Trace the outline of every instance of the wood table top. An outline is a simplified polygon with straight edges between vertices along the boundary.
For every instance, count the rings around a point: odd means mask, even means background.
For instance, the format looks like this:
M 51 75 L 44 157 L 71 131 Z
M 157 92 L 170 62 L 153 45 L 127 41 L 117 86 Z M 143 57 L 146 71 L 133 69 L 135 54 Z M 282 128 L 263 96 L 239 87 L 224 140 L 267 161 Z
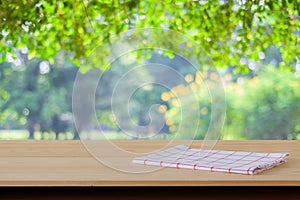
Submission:
M 287 185 L 291 186 L 300 185 L 300 141 L 278 140 L 227 141 L 225 140 L 217 142 L 213 149 L 240 151 L 267 152 L 287 152 L 290 154 L 286 163 L 256 175 L 246 175 L 183 169 L 167 168 L 133 164 L 131 161 L 134 157 L 154 152 L 170 146 L 188 143 L 192 148 L 200 148 L 203 141 L 191 141 L 141 140 L 132 141 L 118 140 L 110 141 L 0 141 L 0 186 L 254 186 L 283 186 Z

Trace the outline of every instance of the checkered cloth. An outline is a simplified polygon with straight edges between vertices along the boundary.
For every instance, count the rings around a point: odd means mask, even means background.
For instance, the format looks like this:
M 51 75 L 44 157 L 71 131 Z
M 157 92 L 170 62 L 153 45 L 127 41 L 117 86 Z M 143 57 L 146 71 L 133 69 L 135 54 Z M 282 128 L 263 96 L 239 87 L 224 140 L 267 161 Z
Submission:
M 233 151 L 213 150 L 204 150 L 192 148 L 180 145 L 143 157 L 134 158 L 132 162 L 137 164 L 141 164 L 158 166 L 165 167 L 182 168 L 198 170 L 204 170 L 222 172 L 245 174 L 256 174 L 268 169 L 286 162 L 286 157 L 290 154 L 286 153 L 266 153 L 244 152 Z

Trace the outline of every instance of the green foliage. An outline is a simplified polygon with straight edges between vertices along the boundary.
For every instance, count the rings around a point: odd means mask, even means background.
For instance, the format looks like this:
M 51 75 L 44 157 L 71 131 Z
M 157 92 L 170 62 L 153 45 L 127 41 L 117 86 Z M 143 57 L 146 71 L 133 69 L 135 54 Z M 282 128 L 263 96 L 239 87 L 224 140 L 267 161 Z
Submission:
M 290 72 L 286 71 L 280 71 L 270 67 L 260 72 L 258 76 L 250 80 L 246 80 L 242 87 L 243 92 L 238 95 L 233 91 L 228 91 L 236 97 L 231 99 L 231 103 L 236 110 L 235 112 L 232 108 L 228 110 L 229 117 L 233 117 L 228 125 L 235 127 L 230 130 L 242 134 L 243 138 L 252 139 L 296 139 L 296 128 L 300 123 L 300 115 L 299 117 L 300 105 L 299 103 L 300 99 L 300 79 Z M 229 112 L 234 112 L 234 116 Z
M 299 24 L 300 5 L 299 0 L 290 1 L 284 0 L 275 1 L 271 0 L 261 1 L 257 0 L 251 1 L 217 1 L 213 0 L 201 1 L 169 0 L 162 2 L 158 0 L 128 0 L 124 1 L 72 0 L 50 1 L 25 0 L 21 1 L 14 0 L 0 2 L 1 9 L 0 14 L 1 18 L 0 25 L 1 32 L 0 37 L 0 44 L 2 51 L 2 60 L 5 60 L 7 52 L 13 52 L 12 46 L 18 48 L 27 46 L 30 53 L 30 59 L 34 56 L 51 60 L 59 50 L 64 50 L 72 61 L 79 65 L 79 60 L 87 58 L 91 51 L 99 45 L 104 45 L 107 40 L 113 42 L 113 36 L 130 29 L 135 28 L 155 27 L 166 28 L 185 34 L 199 43 L 211 56 L 217 67 L 221 67 L 229 65 L 238 66 L 237 71 L 242 72 L 248 72 L 248 68 L 240 61 L 241 57 L 250 60 L 258 60 L 258 52 L 263 52 L 272 44 L 279 48 L 282 54 L 283 61 L 288 66 L 299 54 Z M 102 54 L 97 55 L 98 61 L 103 60 L 111 53 L 103 51 Z M 97 65 L 104 70 L 107 65 Z M 164 38 L 155 38 L 162 43 Z M 141 43 L 139 47 L 144 47 Z M 83 68 L 88 66 L 80 66 Z
M 185 78 L 190 84 L 185 86 L 183 85 L 179 85 L 173 88 L 168 92 L 162 93 L 162 99 L 168 102 L 169 108 L 166 112 L 166 123 L 169 127 L 169 131 L 174 134 L 178 134 L 178 139 L 204 139 L 205 135 L 209 129 L 209 127 L 211 120 L 212 98 L 210 91 L 210 89 L 207 84 L 211 80 L 208 73 L 202 74 L 199 72 L 194 76 L 191 74 L 187 74 Z M 216 74 L 212 73 L 210 75 L 214 78 Z
M 71 62 L 58 64 L 66 58 L 79 66 L 82 72 L 86 72 L 92 68 L 106 70 L 113 65 L 117 56 L 122 55 L 124 60 L 141 60 L 145 58 L 154 62 L 169 65 L 176 63 L 175 69 L 185 74 L 189 73 L 179 59 L 173 60 L 176 52 L 187 59 L 199 61 L 201 69 L 226 67 L 230 66 L 233 73 L 245 73 L 243 86 L 232 79 L 230 84 L 226 85 L 228 115 L 223 134 L 224 139 L 229 133 L 235 138 L 253 138 L 257 139 L 297 137 L 296 132 L 300 130 L 299 119 L 297 115 L 299 98 L 298 81 L 288 70 L 295 71 L 294 67 L 299 66 L 300 8 L 300 1 L 274 0 L 259 0 L 247 1 L 233 0 L 225 1 L 211 0 L 203 1 L 167 0 L 163 2 L 156 0 L 128 0 L 124 1 L 92 0 L 40 0 L 9 0 L 0 2 L 0 55 L 0 106 L 1 110 L 0 119 L 5 119 L 5 123 L 15 126 L 24 126 L 28 120 L 37 121 L 30 116 L 46 122 L 58 113 L 70 111 L 71 96 L 69 91 L 72 81 L 77 71 L 70 68 Z M 166 117 L 170 132 L 179 131 L 177 125 L 182 122 L 186 135 L 181 138 L 194 138 L 189 135 L 196 131 L 196 139 L 203 139 L 213 120 L 210 116 L 214 100 L 205 84 L 199 82 L 196 74 L 194 84 L 182 85 L 176 89 L 191 92 L 180 96 L 183 105 L 179 105 L 173 93 L 165 92 L 169 99 L 159 108 L 163 113 L 167 107 Z M 134 93 L 131 117 L 135 124 L 147 124 L 149 106 L 145 104 L 144 99 L 148 99 L 151 103 L 161 103 L 159 94 L 165 91 L 153 89 L 150 93 L 142 89 Z M 97 95 L 105 98 L 97 100 L 96 104 L 100 109 L 97 116 L 103 124 L 116 128 L 107 100 L 114 86 L 106 84 L 107 91 L 98 91 Z M 157 80 L 157 74 L 145 71 L 129 78 L 133 85 L 138 85 L 138 78 Z M 272 64 L 274 57 L 280 73 L 270 69 L 259 73 L 258 77 L 251 79 L 257 71 L 267 64 Z M 123 70 L 115 71 L 107 76 L 105 82 L 112 82 L 122 76 L 129 69 L 124 66 Z M 91 103 L 86 97 L 85 88 L 92 84 L 87 80 L 81 84 L 83 94 L 79 101 L 87 105 Z M 39 64 L 43 60 L 49 60 L 51 69 L 49 73 L 41 73 Z M 88 114 L 92 108 L 81 107 L 83 115 L 82 127 L 91 120 Z M 122 54 L 131 45 L 137 49 L 131 59 Z M 119 38 L 119 33 L 133 29 L 131 38 Z M 163 49 L 161 54 L 169 58 L 162 62 L 154 52 L 159 48 Z M 27 59 L 21 56 L 19 50 L 26 47 L 29 51 Z M 4 61 L 20 59 L 23 64 L 15 65 Z M 208 81 L 214 78 L 213 73 L 209 72 L 203 77 Z M 263 60 L 254 70 L 250 65 L 258 60 Z M 189 132 L 190 123 L 198 128 Z M 169 83 L 173 83 L 170 77 L 162 77 Z M 192 106 L 193 98 L 198 98 L 198 103 Z M 181 113 L 185 116 L 184 120 L 178 117 Z M 125 88 L 121 95 L 127 95 Z M 57 53 L 63 59 L 56 58 Z M 181 34 L 188 36 L 183 38 Z M 279 134 L 273 134 L 276 130 Z M 116 64 L 122 66 L 121 62 Z M 198 109 L 200 113 L 194 111 Z
M 230 74 L 225 75 L 225 79 L 229 81 L 225 84 L 227 105 L 226 122 L 221 135 L 222 139 L 297 139 L 300 128 L 300 118 L 299 114 L 300 110 L 300 79 L 288 70 L 282 70 L 272 67 L 266 67 L 258 73 L 258 75 L 251 78 L 244 77 L 243 83 L 232 82 L 233 78 Z M 198 127 L 195 139 L 203 139 L 211 123 L 211 109 L 214 102 L 209 92 L 206 88 L 205 84 L 208 80 L 202 82 L 196 81 L 181 90 L 187 94 L 183 97 L 180 102 L 174 101 L 174 98 L 166 99 L 170 106 L 166 113 L 166 118 L 171 132 L 176 134 L 179 126 L 185 126 L 184 132 L 180 132 L 183 138 L 189 138 L 193 137 L 194 127 L 191 123 L 198 123 Z M 181 110 L 188 110 L 189 115 L 185 115 L 188 117 L 187 124 L 182 123 L 181 118 Z M 199 107 L 191 104 L 189 100 L 196 92 L 198 99 Z M 193 87 L 197 85 L 194 91 L 190 91 L 189 87 Z M 196 109 L 199 109 L 200 113 L 198 114 Z M 171 90 L 178 90 L 178 87 Z
M 54 117 L 66 113 L 71 112 L 71 100 L 72 84 L 78 70 L 74 65 L 68 66 L 71 63 L 65 62 L 59 64 L 59 60 L 56 59 L 55 64 L 51 65 L 46 61 L 35 58 L 28 60 L 27 54 L 20 54 L 21 62 L 19 65 L 5 62 L 0 65 L 0 82 L 1 86 L 0 95 L 0 126 L 6 128 L 27 128 L 30 133 L 30 137 L 33 138 L 33 132 L 37 130 L 44 131 L 54 131 L 55 127 L 51 123 Z

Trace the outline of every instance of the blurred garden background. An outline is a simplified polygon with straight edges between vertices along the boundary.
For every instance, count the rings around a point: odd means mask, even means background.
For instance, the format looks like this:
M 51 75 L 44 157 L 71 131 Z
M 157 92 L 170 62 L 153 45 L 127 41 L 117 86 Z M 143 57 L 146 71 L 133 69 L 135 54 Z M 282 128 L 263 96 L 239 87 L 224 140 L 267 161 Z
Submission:
M 114 36 L 131 29 L 153 27 L 176 31 L 185 35 L 193 40 L 207 52 L 218 71 L 208 70 L 201 66 L 196 71 L 187 60 L 178 55 L 155 48 L 139 53 L 138 60 L 145 64 L 158 63 L 172 68 L 183 76 L 184 82 L 179 83 L 166 73 L 163 77 L 174 86 L 170 89 L 153 85 L 142 87 L 132 94 L 129 105 L 131 121 L 138 126 L 145 126 L 150 123 L 149 110 L 153 104 L 159 105 L 156 110 L 164 117 L 163 127 L 150 139 L 172 139 L 182 125 L 185 129 L 176 139 L 203 139 L 210 125 L 213 99 L 206 83 L 221 78 L 226 95 L 226 119 L 220 134 L 220 139 L 300 139 L 300 4 L 300 0 L 280 0 L 276 1 L 266 0 L 202 0 L 196 1 L 168 0 L 163 3 L 157 0 L 122 0 L 118 1 L 102 0 L 77 0 L 47 1 L 27 0 L 22 1 L 10 0 L 0 2 L 0 58 L 0 140 L 9 140 L 43 139 L 50 140 L 58 139 L 65 140 L 80 139 L 97 139 L 97 127 L 91 133 L 87 133 L 75 126 L 72 108 L 72 93 L 77 73 L 86 73 L 95 68 L 87 59 L 94 48 L 106 42 L 112 41 Z M 114 52 L 104 52 L 96 58 L 99 70 L 106 71 L 101 80 L 102 87 L 98 87 L 95 92 L 95 107 L 97 122 L 91 122 L 95 127 L 99 126 L 107 139 L 140 139 L 139 134 L 151 134 L 151 129 L 141 133 L 134 129 L 135 136 L 123 134 L 111 109 L 111 95 L 114 89 L 113 80 L 117 81 L 131 67 L 140 63 L 137 61 L 129 62 L 130 59 L 118 58 L 107 67 L 104 60 L 106 55 Z M 157 81 L 158 76 L 145 69 L 142 73 L 127 77 L 129 82 L 133 83 L 139 78 Z M 181 119 L 181 114 L 183 109 L 190 114 L 183 125 Z M 190 98 L 196 94 L 197 100 L 196 105 Z M 166 40 L 156 41 L 157 47 Z M 123 71 L 114 67 L 114 65 L 122 66 Z M 194 127 L 190 124 L 195 124 L 197 129 L 194 135 Z M 181 94 L 180 102 L 175 94 Z

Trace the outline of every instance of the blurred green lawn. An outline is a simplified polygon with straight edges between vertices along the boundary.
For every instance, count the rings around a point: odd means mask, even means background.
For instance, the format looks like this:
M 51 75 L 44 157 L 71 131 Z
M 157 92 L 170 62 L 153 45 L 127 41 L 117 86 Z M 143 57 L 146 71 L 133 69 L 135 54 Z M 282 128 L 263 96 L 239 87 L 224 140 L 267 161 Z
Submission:
M 25 130 L 0 130 L 0 140 L 28 140 L 29 133 Z M 59 139 L 70 139 L 74 136 L 73 135 L 72 133 L 68 133 L 66 134 L 60 134 Z M 53 133 L 45 133 L 44 135 L 44 139 L 51 140 L 51 139 L 55 139 L 55 134 Z M 34 140 L 41 140 L 42 138 L 42 134 L 39 132 L 35 132 Z
M 28 140 L 28 136 L 29 136 L 28 132 L 25 130 L 0 130 L 0 140 Z M 121 132 L 106 132 L 104 133 L 105 139 L 112 140 L 125 140 L 132 139 L 131 137 Z M 34 136 L 34 140 L 43 140 L 41 139 L 48 140 L 55 140 L 55 134 L 54 132 L 50 133 L 44 133 L 43 138 L 41 132 L 35 132 Z M 99 132 L 92 132 L 90 133 L 85 133 L 81 134 L 81 139 L 94 139 L 92 140 L 104 138 L 100 136 Z M 59 134 L 59 140 L 72 140 L 73 138 L 73 134 L 69 132 L 67 133 L 63 133 Z M 167 134 L 160 134 L 153 137 L 147 139 L 171 139 L 171 136 Z

